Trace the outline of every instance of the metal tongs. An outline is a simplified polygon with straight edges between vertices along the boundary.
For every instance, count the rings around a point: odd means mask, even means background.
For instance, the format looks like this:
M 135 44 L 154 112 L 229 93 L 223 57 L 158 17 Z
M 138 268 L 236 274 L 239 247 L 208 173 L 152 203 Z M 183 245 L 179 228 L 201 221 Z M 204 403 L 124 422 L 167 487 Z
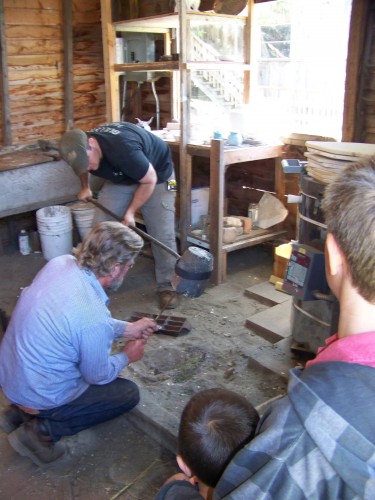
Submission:
M 156 322 L 161 317 L 163 313 L 170 303 L 173 297 L 173 295 L 171 295 L 169 299 L 160 310 L 158 314 L 154 320 Z M 157 331 L 161 331 L 163 328 L 163 326 L 161 325 L 157 325 Z

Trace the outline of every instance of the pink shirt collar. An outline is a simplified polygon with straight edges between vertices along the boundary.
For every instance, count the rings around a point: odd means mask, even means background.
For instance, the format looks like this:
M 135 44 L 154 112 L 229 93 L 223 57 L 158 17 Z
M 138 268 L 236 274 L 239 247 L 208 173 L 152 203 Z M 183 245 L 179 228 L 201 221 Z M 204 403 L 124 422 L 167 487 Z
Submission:
M 353 335 L 339 339 L 336 334 L 330 337 L 326 341 L 326 346 L 318 349 L 316 358 L 306 363 L 306 367 L 307 367 L 320 362 L 335 361 L 340 361 L 360 364 L 373 367 L 375 368 L 375 332 L 367 332 Z

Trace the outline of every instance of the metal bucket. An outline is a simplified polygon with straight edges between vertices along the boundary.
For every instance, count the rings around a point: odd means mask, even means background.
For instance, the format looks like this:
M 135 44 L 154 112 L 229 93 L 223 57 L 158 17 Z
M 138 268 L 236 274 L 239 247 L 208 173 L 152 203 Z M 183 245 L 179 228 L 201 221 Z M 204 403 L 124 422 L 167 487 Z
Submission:
M 192 246 L 188 248 L 177 262 L 175 268 L 175 274 L 172 281 L 172 284 L 176 291 L 189 297 L 198 297 L 202 294 L 211 275 L 213 268 L 213 257 L 211 253 L 201 248 Z

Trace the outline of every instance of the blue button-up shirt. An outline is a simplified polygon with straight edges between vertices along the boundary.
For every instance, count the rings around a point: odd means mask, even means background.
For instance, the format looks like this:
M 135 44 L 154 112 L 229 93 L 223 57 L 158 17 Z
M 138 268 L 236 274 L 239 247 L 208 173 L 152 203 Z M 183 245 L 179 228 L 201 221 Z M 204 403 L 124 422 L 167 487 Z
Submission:
M 100 283 L 92 272 L 79 268 L 75 258 L 69 254 L 50 260 L 37 275 L 30 286 L 24 289 L 19 299 L 0 347 L 0 384 L 9 401 L 34 409 L 41 410 L 55 408 L 76 399 L 92 384 L 102 385 L 111 382 L 128 363 L 128 357 L 123 353 L 110 355 L 113 340 L 122 336 L 127 322 L 113 319 L 108 308 L 108 298 Z

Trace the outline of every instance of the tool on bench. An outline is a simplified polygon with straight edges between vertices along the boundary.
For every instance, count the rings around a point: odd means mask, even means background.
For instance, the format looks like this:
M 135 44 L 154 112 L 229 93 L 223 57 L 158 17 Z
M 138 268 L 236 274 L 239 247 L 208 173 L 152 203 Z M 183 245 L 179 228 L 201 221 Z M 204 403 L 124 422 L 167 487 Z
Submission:
M 175 276 L 171 280 L 176 292 L 183 294 L 189 297 L 199 297 L 203 292 L 207 282 L 211 275 L 213 268 L 213 257 L 211 253 L 201 248 L 193 246 L 189 247 L 182 256 L 172 249 L 160 241 L 135 226 L 130 226 L 137 234 L 157 245 L 174 256 L 177 260 L 175 267 Z M 109 215 L 117 221 L 122 222 L 121 218 L 94 199 L 91 202 L 98 208 Z

